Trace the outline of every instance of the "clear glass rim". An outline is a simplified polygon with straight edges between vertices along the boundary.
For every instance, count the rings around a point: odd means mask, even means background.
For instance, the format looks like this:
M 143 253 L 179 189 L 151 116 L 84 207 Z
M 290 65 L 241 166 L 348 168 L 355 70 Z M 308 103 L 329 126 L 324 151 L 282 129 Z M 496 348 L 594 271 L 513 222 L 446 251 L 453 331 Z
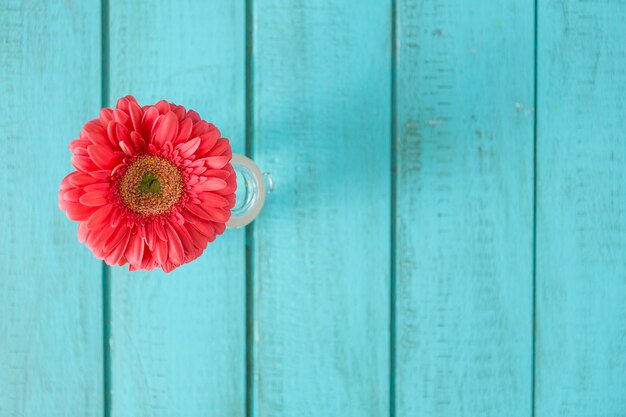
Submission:
M 259 214 L 264 204 L 267 191 L 266 182 L 266 178 L 254 161 L 247 157 L 241 154 L 233 154 L 231 162 L 237 176 L 238 187 L 243 185 L 245 189 L 244 195 L 245 199 L 243 202 L 236 202 L 235 206 L 231 211 L 231 217 L 225 225 L 230 228 L 238 228 L 243 227 L 252 222 Z M 271 183 L 271 179 L 267 178 Z

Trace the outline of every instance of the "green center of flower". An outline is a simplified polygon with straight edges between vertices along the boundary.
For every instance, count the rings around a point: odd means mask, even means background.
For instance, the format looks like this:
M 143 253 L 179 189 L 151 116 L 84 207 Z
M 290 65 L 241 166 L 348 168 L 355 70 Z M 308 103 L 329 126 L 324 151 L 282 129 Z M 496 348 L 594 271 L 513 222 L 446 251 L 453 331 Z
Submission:
M 161 187 L 158 176 L 152 172 L 145 172 L 138 187 L 140 192 L 143 194 L 157 194 L 161 192 Z
M 153 155 L 144 155 L 131 162 L 126 171 L 117 184 L 120 197 L 127 207 L 132 211 L 143 216 L 152 216 L 168 213 L 179 201 L 183 194 L 184 183 L 182 175 L 178 168 L 167 159 Z

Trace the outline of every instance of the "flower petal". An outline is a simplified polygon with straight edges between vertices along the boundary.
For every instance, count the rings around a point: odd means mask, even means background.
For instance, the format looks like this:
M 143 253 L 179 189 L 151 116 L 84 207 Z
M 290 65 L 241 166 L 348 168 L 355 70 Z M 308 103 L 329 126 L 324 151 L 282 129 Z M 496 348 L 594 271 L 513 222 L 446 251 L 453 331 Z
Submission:
M 129 111 L 134 131 L 140 131 L 143 114 L 143 112 L 139 106 L 136 101 L 131 101 L 129 104 Z
M 110 233 L 110 228 L 107 227 L 108 230 L 101 228 L 94 230 L 90 229 L 85 242 L 87 245 L 98 259 L 104 259 L 105 255 L 103 248 L 104 248 L 104 244 L 108 238 Z M 90 228 L 87 226 L 88 230 Z
M 87 221 L 92 214 L 97 210 L 97 207 L 93 207 L 85 206 L 79 203 L 75 203 L 62 200 L 59 200 L 59 206 L 61 210 L 65 211 L 66 215 L 70 220 L 77 221 Z
M 197 112 L 191 109 L 187 111 L 186 117 L 190 118 L 194 123 L 200 121 L 201 119 L 201 118 Z
M 197 216 L 190 211 L 183 211 L 182 213 L 185 218 L 200 234 L 204 235 L 207 239 L 211 241 L 215 239 L 215 232 L 210 222 Z
M 160 114 L 165 114 L 169 112 L 170 112 L 171 108 L 170 103 L 164 100 L 161 100 L 155 104 L 156 109 L 158 110 Z
M 105 258 L 105 262 L 109 265 L 114 265 L 119 264 L 123 260 L 125 251 L 129 241 L 131 234 L 129 230 L 128 233 L 124 233 L 122 238 L 118 244 L 111 251 Z
M 167 234 L 168 240 L 168 259 L 173 263 L 177 265 L 182 264 L 184 257 L 184 252 L 182 243 L 178 235 L 170 223 L 171 222 L 165 222 L 165 229 Z
M 114 117 L 114 119 L 118 124 L 127 128 L 128 129 L 132 128 L 132 122 L 130 118 L 130 117 L 125 110 L 117 109 L 113 111 Z
M 205 191 L 213 191 L 220 190 L 228 185 L 225 181 L 219 178 L 210 178 L 203 183 L 193 186 L 193 190 L 196 192 Z
M 97 183 L 91 184 L 85 186 L 83 189 L 85 192 L 100 191 L 109 191 L 110 189 L 110 183 L 106 182 L 101 182 Z
M 125 140 L 123 141 L 129 142 L 130 140 L 130 131 L 127 127 L 123 125 L 118 123 L 117 125 L 116 123 L 116 136 L 118 141 Z
M 86 206 L 93 206 L 91 207 L 102 206 L 107 204 L 107 197 L 109 193 L 107 191 L 99 190 L 95 190 L 97 191 L 88 192 L 81 196 L 79 200 L 80 203 Z
M 161 123 L 156 128 L 156 132 L 153 132 L 154 141 L 153 142 L 155 146 L 159 149 L 163 147 L 165 143 L 173 141 L 178 131 L 178 121 L 176 115 L 172 112 L 168 112 L 164 117 Z
M 108 142 L 106 128 L 99 119 L 95 119 L 85 124 L 82 130 L 90 141 L 94 144 L 102 144 Z
M 194 246 L 202 251 L 207 247 L 208 243 L 208 238 L 197 230 L 191 223 L 185 223 L 184 227 L 189 234 L 194 244 Z
M 217 234 L 221 234 L 224 232 L 226 227 L 225 223 L 214 223 L 213 225 Z
M 211 150 L 211 155 L 224 155 L 228 156 L 232 154 L 232 151 L 229 140 L 225 138 L 219 138 L 215 146 Z
M 124 141 L 119 141 L 119 146 L 122 151 L 128 156 L 132 156 L 134 153 L 134 149 L 131 144 L 127 145 Z
M 167 240 L 167 235 L 164 228 L 163 224 L 157 221 L 156 221 L 151 224 L 153 224 L 153 228 L 155 232 L 157 237 L 162 240 L 165 241 Z
M 191 137 L 199 136 L 206 133 L 210 132 L 215 126 L 203 120 L 198 120 L 193 126 L 192 130 Z
M 143 259 L 143 255 L 144 243 L 142 238 L 139 233 L 135 229 L 131 235 L 130 239 L 125 252 L 125 256 L 128 261 L 131 265 L 139 265 Z
M 108 169 L 103 169 L 105 170 L 94 170 L 89 172 L 89 175 L 95 178 L 99 181 L 106 180 L 110 179 L 110 178 L 112 171 Z
M 211 220 L 210 216 L 200 207 L 194 204 L 186 204 L 185 206 L 185 210 L 189 210 L 191 212 L 196 216 L 206 220 Z
M 86 226 L 86 222 L 80 222 L 78 227 L 78 231 L 77 236 L 78 234 L 78 239 L 82 244 L 86 241 L 89 230 Z
M 139 133 L 135 132 L 131 132 L 130 138 L 133 145 L 133 146 L 137 152 L 143 151 L 146 147 L 146 143 L 144 139 Z
M 229 177 L 233 174 L 226 169 L 216 169 L 214 170 L 208 170 L 204 172 L 204 176 L 209 177 L 216 177 L 225 180 L 229 179 Z
M 156 263 L 153 257 L 151 252 L 148 247 L 144 247 L 144 256 L 140 265 L 139 268 L 145 270 L 151 270 L 155 268 L 156 267 Z M 129 268 L 130 270 L 130 265 Z
M 113 121 L 113 110 L 110 108 L 105 108 L 101 109 L 99 114 L 101 122 L 105 125 L 107 125 L 112 119 Z
M 184 252 L 184 261 L 188 260 L 188 256 L 195 252 L 195 248 L 194 245 L 193 240 L 191 236 L 187 230 L 183 225 L 173 222 L 171 225 L 180 239 L 183 246 Z
M 129 103 L 128 96 L 126 96 L 118 99 L 116 103 L 116 110 L 122 110 L 127 111 L 129 106 Z
M 183 120 L 186 114 L 186 110 L 184 106 L 177 105 L 171 104 L 171 111 L 174 112 L 177 117 L 179 121 Z
M 109 216 L 113 208 L 113 204 L 108 204 L 103 206 L 93 213 L 89 218 L 87 222 L 87 228 L 91 230 L 98 229 L 105 225 L 109 228 Z
M 231 159 L 231 155 L 227 155 L 223 156 L 213 156 L 207 157 L 202 159 L 205 163 L 207 167 L 214 169 L 220 169 L 224 167 L 229 163 Z
M 186 158 L 190 157 L 198 148 L 201 142 L 201 138 L 197 137 L 177 146 L 179 153 L 181 157 Z
M 146 140 L 150 138 L 153 127 L 156 121 L 159 116 L 158 110 L 152 106 L 147 109 L 144 113 L 142 119 L 140 133 L 142 137 Z
M 201 200 L 203 205 L 214 207 L 225 207 L 229 206 L 229 201 L 224 197 L 218 194 L 211 192 L 203 192 L 198 194 L 198 198 Z
M 68 182 L 72 185 L 76 187 L 82 187 L 86 185 L 95 183 L 100 181 L 96 178 L 84 173 L 72 172 L 74 173 L 69 174 L 67 178 L 68 178 Z
M 119 159 L 116 154 L 110 152 L 106 147 L 98 145 L 91 145 L 87 148 L 90 157 L 95 164 L 100 168 L 105 169 L 110 169 L 119 163 Z
M 156 262 L 161 266 L 167 261 L 168 249 L 168 245 L 167 241 L 158 239 L 155 242 L 153 253 L 153 256 Z
M 115 228 L 121 223 L 122 217 L 122 212 L 119 208 L 115 207 L 112 211 L 110 215 L 110 223 L 111 227 Z
M 117 129 L 116 131 L 117 122 L 113 121 L 111 121 L 107 126 L 107 135 L 109 143 L 114 147 L 116 146 L 119 141 L 117 138 Z
M 82 154 L 84 155 L 88 146 L 92 144 L 91 140 L 85 139 L 74 139 L 76 140 L 72 140 L 69 144 L 68 147 L 71 152 L 75 154 Z
M 161 269 L 162 269 L 164 273 L 168 273 L 174 270 L 179 265 L 175 265 L 171 262 L 167 261 L 165 263 L 161 265 Z
M 201 144 L 198 149 L 197 154 L 201 156 L 209 156 L 210 152 L 217 142 L 220 136 L 219 134 L 209 133 L 204 134 L 200 135 L 201 140 Z M 193 131 L 191 135 L 193 138 Z
M 105 243 L 103 247 L 104 253 L 108 253 L 114 249 L 126 236 L 126 235 L 130 233 L 130 227 L 124 224 L 119 227 L 113 227 L 112 229 L 113 231 Z
M 60 186 L 60 190 L 64 190 L 73 188 L 72 185 L 69 180 L 70 176 L 71 176 L 77 173 L 74 172 L 67 175 L 63 178 Z
M 186 141 L 190 138 L 191 131 L 193 126 L 193 121 L 189 118 L 184 118 L 179 124 L 179 129 L 178 134 L 175 141 L 176 144 L 182 143 Z
M 87 172 L 99 169 L 94 163 L 90 157 L 84 156 L 75 155 L 71 157 L 71 162 L 75 169 L 82 172 Z
M 63 200 L 71 202 L 79 202 L 80 197 L 83 193 L 83 191 L 79 189 L 70 189 L 65 191 L 62 195 Z
M 155 233 L 153 223 L 146 223 L 145 226 L 145 241 L 150 250 L 154 249 Z

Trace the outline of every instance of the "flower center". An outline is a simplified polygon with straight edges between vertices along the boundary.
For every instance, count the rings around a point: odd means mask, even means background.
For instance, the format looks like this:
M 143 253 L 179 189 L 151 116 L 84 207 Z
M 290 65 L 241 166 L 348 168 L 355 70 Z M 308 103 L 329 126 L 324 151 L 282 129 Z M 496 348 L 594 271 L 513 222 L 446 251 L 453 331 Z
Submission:
M 120 180 L 118 189 L 122 200 L 131 211 L 144 216 L 166 214 L 179 201 L 183 193 L 183 177 L 178 168 L 167 159 L 151 155 L 143 155 L 132 162 Z
M 152 172 L 145 172 L 143 176 L 139 185 L 139 192 L 143 194 L 152 193 L 157 194 L 161 192 L 161 188 L 158 176 Z

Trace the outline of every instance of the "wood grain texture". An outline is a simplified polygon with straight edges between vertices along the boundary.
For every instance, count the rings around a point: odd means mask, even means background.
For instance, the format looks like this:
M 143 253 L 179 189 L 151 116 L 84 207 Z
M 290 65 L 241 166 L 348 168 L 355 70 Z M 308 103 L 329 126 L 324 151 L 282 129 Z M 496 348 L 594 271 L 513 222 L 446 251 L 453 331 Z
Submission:
M 533 74 L 534 10 L 531 2 L 503 0 L 472 2 L 441 0 L 422 2 L 399 0 L 397 6 L 397 126 L 397 151 L 396 409 L 396 416 L 530 416 L 532 405 L 533 218 Z
M 538 13 L 538 106 L 537 326 L 537 357 L 536 416 L 626 416 L 626 222 L 626 116 L 626 3 L 611 1 L 576 1 L 542 1 Z
M 255 416 L 384 416 L 388 411 L 390 200 L 390 1 L 327 1 L 255 0 L 253 36 L 254 144 L 255 159 L 274 176 L 276 186 L 255 226 L 254 249 L 254 348 L 253 411 Z
M 130 273 L 120 268 L 111 268 L 112 416 L 242 416 L 245 408 L 245 282 L 244 232 L 229 230 L 209 246 L 201 258 L 167 275 L 159 273 Z M 112 100 L 127 94 L 134 94 L 141 103 L 149 104 L 164 99 L 192 108 L 220 128 L 224 136 L 230 137 L 235 151 L 242 152 L 244 141 L 244 1 L 157 1 L 141 2 L 110 0 L 110 95 Z
M 5 1 L 0 4 L 0 144 L 0 227 L 2 231 L 0 246 L 0 416 L 102 416 L 101 264 L 76 238 L 77 225 L 67 219 L 57 205 L 57 193 L 62 178 L 72 170 L 68 145 L 78 134 L 84 122 L 98 115 L 100 96 L 99 2 L 95 1 L 67 1 L 63 5 L 53 2 Z

